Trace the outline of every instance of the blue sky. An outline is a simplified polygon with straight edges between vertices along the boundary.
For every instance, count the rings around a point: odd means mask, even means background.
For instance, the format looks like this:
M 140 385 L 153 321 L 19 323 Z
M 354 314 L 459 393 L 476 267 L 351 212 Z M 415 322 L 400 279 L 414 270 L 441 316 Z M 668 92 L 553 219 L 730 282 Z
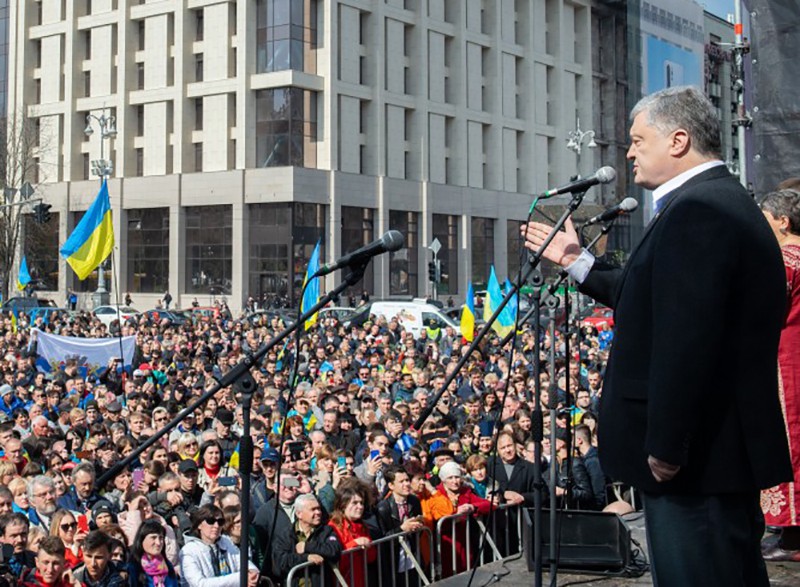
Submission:
M 704 6 L 706 10 L 724 19 L 728 13 L 733 14 L 735 10 L 734 3 L 737 0 L 698 0 L 699 3 Z

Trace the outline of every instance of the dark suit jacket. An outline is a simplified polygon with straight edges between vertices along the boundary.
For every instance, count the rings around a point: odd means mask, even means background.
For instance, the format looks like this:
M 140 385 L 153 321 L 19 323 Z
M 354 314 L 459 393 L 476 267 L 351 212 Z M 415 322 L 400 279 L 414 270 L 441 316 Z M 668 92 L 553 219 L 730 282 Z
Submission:
M 669 194 L 661 212 L 653 219 L 623 270 L 596 262 L 580 289 L 616 310 L 616 334 L 604 384 L 599 427 L 599 446 L 602 468 L 609 477 L 654 493 L 713 494 L 744 492 L 770 487 L 792 478 L 785 430 L 778 398 L 777 349 L 786 307 L 785 272 L 778 244 L 759 208 L 723 165 L 702 172 Z M 670 482 L 656 483 L 647 464 L 648 454 L 682 467 Z
M 396 502 L 391 495 L 377 503 L 376 512 L 377 521 L 381 532 L 384 536 L 401 532 L 400 528 L 401 522 L 398 507 Z M 407 501 L 409 508 L 409 512 L 408 517 L 412 517 L 422 516 L 422 511 L 420 499 L 414 495 L 409 495 Z
M 499 457 L 491 457 L 487 464 L 487 474 L 498 484 L 499 494 L 502 495 L 506 491 L 513 491 L 522 495 L 525 500 L 525 505 L 532 506 L 534 502 L 535 487 L 534 478 L 535 473 L 533 464 L 520 458 L 516 460 L 512 473 L 511 478 L 509 479 L 502 461 Z

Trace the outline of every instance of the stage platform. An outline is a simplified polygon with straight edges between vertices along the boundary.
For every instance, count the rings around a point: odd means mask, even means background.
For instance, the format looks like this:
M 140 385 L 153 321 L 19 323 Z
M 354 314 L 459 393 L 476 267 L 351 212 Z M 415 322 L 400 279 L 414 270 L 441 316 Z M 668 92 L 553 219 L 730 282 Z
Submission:
M 494 563 L 478 568 L 472 581 L 471 587 L 488 587 L 495 585 L 499 587 L 526 586 L 533 586 L 533 572 L 528 570 L 523 556 L 503 563 Z M 557 586 L 580 585 L 603 587 L 639 587 L 652 586 L 652 579 L 648 571 L 640 577 L 608 577 L 593 575 L 582 575 L 558 571 Z M 767 563 L 771 587 L 800 587 L 800 563 Z M 646 543 L 643 517 L 635 514 L 631 520 L 625 520 L 631 532 L 632 538 L 646 550 Z M 433 584 L 439 587 L 467 587 L 471 574 L 465 573 Z M 545 587 L 550 585 L 551 580 L 546 566 L 542 583 Z

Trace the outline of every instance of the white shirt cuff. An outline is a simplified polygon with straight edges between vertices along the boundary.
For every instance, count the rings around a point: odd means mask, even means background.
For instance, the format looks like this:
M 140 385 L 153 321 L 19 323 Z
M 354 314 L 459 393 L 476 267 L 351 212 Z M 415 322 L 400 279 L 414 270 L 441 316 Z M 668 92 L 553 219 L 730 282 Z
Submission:
M 579 284 L 583 283 L 588 275 L 594 264 L 596 259 L 590 252 L 584 249 L 575 261 L 565 268 L 569 276 Z

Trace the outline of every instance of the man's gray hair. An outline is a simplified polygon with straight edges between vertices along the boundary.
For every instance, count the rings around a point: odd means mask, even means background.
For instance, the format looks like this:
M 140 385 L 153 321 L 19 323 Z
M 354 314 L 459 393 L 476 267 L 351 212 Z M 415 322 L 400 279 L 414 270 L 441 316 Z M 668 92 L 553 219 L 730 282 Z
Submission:
M 86 462 L 84 462 L 77 465 L 73 470 L 71 474 L 71 478 L 74 484 L 75 480 L 76 481 L 78 474 L 83 473 L 90 475 L 93 480 L 96 478 L 96 472 L 95 468 L 93 464 Z
M 653 126 L 666 135 L 678 129 L 683 129 L 689 134 L 692 146 L 700 155 L 717 157 L 721 157 L 721 142 L 719 117 L 714 106 L 697 86 L 677 86 L 658 91 L 642 98 L 631 111 L 631 121 L 640 113 L 646 112 L 648 125 Z
M 43 487 L 47 488 L 53 491 L 55 496 L 56 487 L 55 482 L 51 477 L 44 475 L 38 475 L 31 480 L 27 487 L 27 493 L 29 501 L 33 499 L 38 488 Z
M 295 510 L 304 510 L 307 505 L 311 505 L 318 502 L 318 500 L 315 495 L 308 493 L 310 494 L 302 494 L 298 496 L 295 500 Z

